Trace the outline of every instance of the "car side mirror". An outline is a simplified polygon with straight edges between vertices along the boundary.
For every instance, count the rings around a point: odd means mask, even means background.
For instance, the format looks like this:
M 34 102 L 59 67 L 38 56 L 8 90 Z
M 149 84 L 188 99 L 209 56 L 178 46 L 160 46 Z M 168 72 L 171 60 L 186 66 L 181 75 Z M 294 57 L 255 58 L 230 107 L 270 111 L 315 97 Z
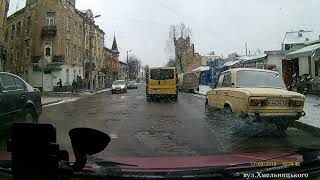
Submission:
M 106 148 L 109 143 L 111 139 L 108 135 L 100 131 L 94 129 L 86 128 L 76 128 L 69 131 L 69 135 L 71 140 L 72 145 L 76 160 L 72 167 L 75 172 L 80 171 L 85 167 L 87 160 L 87 155 L 92 155 L 100 152 Z

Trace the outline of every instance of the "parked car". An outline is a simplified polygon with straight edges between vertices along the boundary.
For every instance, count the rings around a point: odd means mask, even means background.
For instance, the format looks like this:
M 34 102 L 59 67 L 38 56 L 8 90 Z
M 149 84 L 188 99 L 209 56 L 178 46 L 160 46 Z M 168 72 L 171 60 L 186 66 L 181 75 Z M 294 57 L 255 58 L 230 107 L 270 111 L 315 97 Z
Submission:
M 7 123 L 11 122 L 16 119 L 23 120 L 29 122 L 37 122 L 39 116 L 42 112 L 41 94 L 39 90 L 34 88 L 26 82 L 20 77 L 13 74 L 4 72 L 0 72 L 0 117 L 1 123 Z
M 304 109 L 305 96 L 301 94 L 287 90 L 283 81 L 278 72 L 256 69 L 239 68 L 226 71 L 219 76 L 219 80 L 216 86 L 213 90 L 207 92 L 206 105 L 207 110 L 211 110 L 211 108 L 218 109 L 223 109 L 230 114 L 232 112 L 241 114 L 241 117 L 247 118 L 249 116 L 254 116 L 256 120 L 271 119 L 280 130 L 286 130 L 292 120 L 296 120 L 305 115 Z
M 126 93 L 127 91 L 127 86 L 124 80 L 117 80 L 113 82 L 112 87 L 112 94 L 119 92 L 120 93 Z
M 138 89 L 138 85 L 136 81 L 129 81 L 128 85 L 127 86 L 128 89 Z

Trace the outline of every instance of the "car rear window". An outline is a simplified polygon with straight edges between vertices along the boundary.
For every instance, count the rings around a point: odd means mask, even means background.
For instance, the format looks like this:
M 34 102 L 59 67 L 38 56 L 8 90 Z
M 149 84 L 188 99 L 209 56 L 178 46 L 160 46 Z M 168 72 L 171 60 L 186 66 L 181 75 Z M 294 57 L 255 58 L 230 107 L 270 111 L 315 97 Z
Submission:
M 150 78 L 156 80 L 161 80 L 174 79 L 174 70 L 172 69 L 152 69 L 150 73 Z
M 115 85 L 121 85 L 125 84 L 124 81 L 116 81 L 112 84 Z
M 251 70 L 245 71 L 246 70 L 242 70 L 237 72 L 237 82 L 236 86 L 246 88 L 244 87 L 263 88 L 273 88 L 286 89 L 285 85 L 279 73 L 274 72 L 256 71 L 249 71 Z

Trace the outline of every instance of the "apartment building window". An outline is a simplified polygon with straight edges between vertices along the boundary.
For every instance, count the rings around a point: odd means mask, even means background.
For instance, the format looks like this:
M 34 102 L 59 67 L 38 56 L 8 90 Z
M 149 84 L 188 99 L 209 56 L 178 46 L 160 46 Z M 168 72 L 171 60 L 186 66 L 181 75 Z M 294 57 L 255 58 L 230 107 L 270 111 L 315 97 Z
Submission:
M 69 78 L 70 74 L 69 73 L 69 69 L 66 69 L 66 84 L 69 85 Z
M 54 26 L 55 24 L 55 13 L 53 12 L 47 12 L 46 17 L 46 25 L 49 26 Z
M 51 57 L 52 55 L 52 42 L 50 41 L 45 41 L 44 48 L 44 53 L 46 57 Z
M 82 54 L 81 47 L 79 47 L 79 54 L 78 52 L 79 56 L 79 62 L 81 62 Z
M 8 29 L 6 29 L 5 38 L 6 43 L 8 40 L 9 33 Z
M 77 29 L 77 27 L 78 25 L 76 21 L 75 24 L 74 30 L 75 32 L 74 31 L 75 35 L 77 35 L 77 31 L 76 33 Z
M 20 52 L 17 52 L 16 55 L 16 60 L 19 60 L 20 56 Z
M 31 27 L 31 16 L 27 17 L 27 22 L 26 29 L 27 35 L 28 37 Z
M 66 56 L 68 59 L 69 55 L 69 43 L 67 43 L 66 50 Z
M 18 22 L 17 25 L 17 36 L 20 36 L 21 34 L 21 22 Z
M 77 60 L 77 49 L 75 44 L 74 46 L 74 57 L 75 63 Z
M 319 60 L 317 61 L 315 61 L 315 76 L 319 76 L 320 70 L 320 64 Z
M 70 31 L 70 26 L 71 18 L 69 16 L 67 19 L 67 31 Z
M 26 48 L 26 57 L 29 57 L 30 55 L 30 49 L 28 48 Z
M 11 30 L 12 28 L 11 33 L 11 40 L 15 39 L 14 38 L 15 32 L 15 24 L 13 24 Z
M 77 76 L 76 75 L 76 70 L 73 71 L 73 77 L 75 81 Z
M 25 46 L 28 47 L 30 46 L 30 40 L 28 39 L 26 40 L 25 41 Z

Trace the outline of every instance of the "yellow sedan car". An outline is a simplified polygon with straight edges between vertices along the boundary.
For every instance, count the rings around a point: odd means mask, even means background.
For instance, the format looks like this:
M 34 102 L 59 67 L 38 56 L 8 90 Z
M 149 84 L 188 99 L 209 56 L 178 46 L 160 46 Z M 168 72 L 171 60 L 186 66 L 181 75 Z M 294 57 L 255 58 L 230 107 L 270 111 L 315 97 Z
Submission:
M 301 94 L 287 90 L 283 81 L 278 72 L 266 70 L 243 68 L 239 68 L 233 69 L 221 73 L 216 87 L 212 90 L 207 92 L 206 101 L 206 110 L 217 109 L 222 109 L 229 113 L 239 113 L 241 117 L 246 118 L 249 116 L 254 116 L 257 121 L 266 119 L 271 120 L 281 130 L 286 130 L 291 121 L 297 120 L 306 114 L 303 110 L 304 106 L 305 96 Z

